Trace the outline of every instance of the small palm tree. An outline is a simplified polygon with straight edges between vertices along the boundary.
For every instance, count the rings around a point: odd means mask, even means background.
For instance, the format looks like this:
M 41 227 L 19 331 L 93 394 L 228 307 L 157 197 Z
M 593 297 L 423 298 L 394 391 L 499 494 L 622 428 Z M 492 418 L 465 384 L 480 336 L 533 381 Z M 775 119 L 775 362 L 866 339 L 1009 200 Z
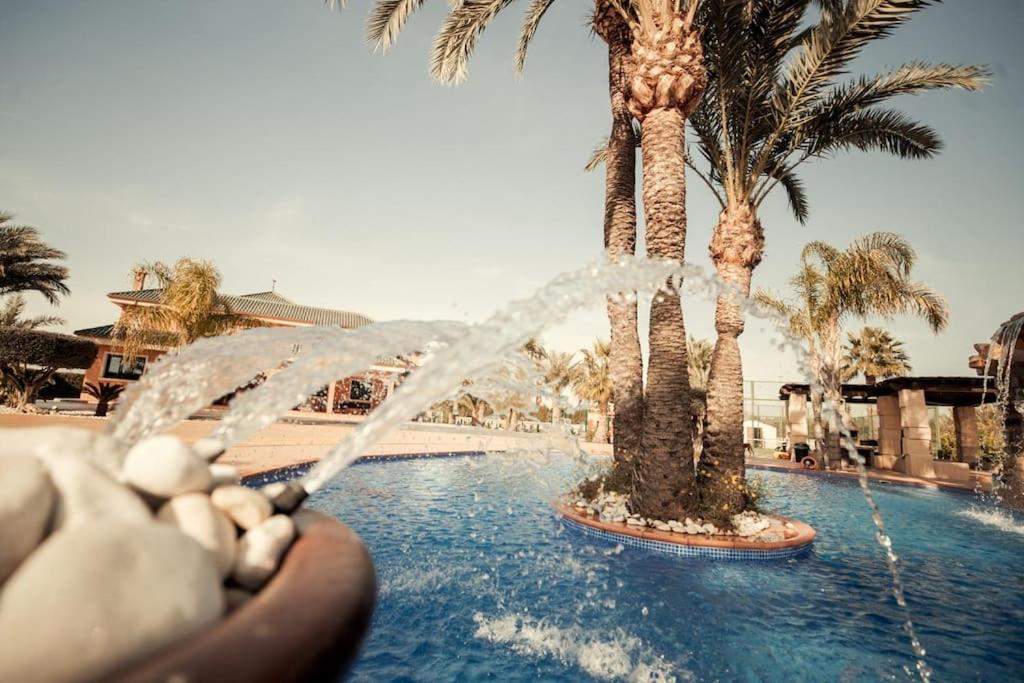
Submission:
M 482 424 L 486 416 L 493 411 L 489 403 L 485 400 L 469 393 L 463 395 L 458 399 L 457 404 L 460 414 L 470 417 L 473 426 L 478 426 Z
M 574 391 L 578 397 L 596 407 L 598 412 L 598 420 L 593 438 L 595 442 L 604 443 L 608 441 L 608 415 L 613 395 L 613 388 L 610 375 L 610 344 L 602 340 L 596 340 L 591 349 L 581 349 L 581 359 L 573 367 L 571 383 Z
M 0 327 L 7 327 L 21 329 L 37 329 L 41 327 L 64 324 L 65 320 L 56 316 L 38 316 L 30 318 L 23 317 L 26 304 L 24 297 L 18 293 L 5 298 L 3 305 L 0 309 Z
M 562 416 L 562 406 L 560 401 L 562 392 L 571 385 L 573 374 L 573 354 L 568 352 L 548 351 L 543 364 L 544 384 L 553 396 L 553 402 L 551 416 L 552 423 L 558 423 Z
M 791 332 L 805 339 L 812 373 L 820 385 L 812 394 L 812 407 L 818 444 L 827 436 L 829 457 L 837 456 L 842 401 L 841 386 L 843 372 L 841 337 L 844 321 L 850 317 L 863 318 L 870 316 L 889 318 L 896 315 L 913 314 L 923 318 L 934 332 L 942 331 L 948 324 L 949 308 L 941 296 L 925 285 L 909 279 L 917 254 L 901 236 L 877 231 L 857 239 L 844 251 L 822 242 L 810 242 L 802 250 L 800 271 L 791 279 L 796 301 L 786 301 L 764 290 L 756 292 L 755 299 L 761 306 L 787 319 Z M 826 431 L 822 418 L 822 391 L 834 407 L 832 428 Z
M 712 365 L 714 347 L 708 340 L 695 338 L 690 336 L 688 342 L 689 377 L 691 388 L 705 390 Z
M 110 404 L 116 401 L 125 388 L 124 385 L 104 382 L 98 384 L 88 383 L 83 384 L 83 391 L 87 394 L 97 399 L 97 404 L 94 415 L 98 417 L 106 417 Z
M 906 376 L 912 369 L 902 343 L 894 338 L 885 330 L 875 327 L 864 327 L 859 334 L 848 333 L 848 343 L 843 361 L 842 374 L 843 381 L 848 381 L 863 372 L 867 384 L 872 385 L 879 379 Z
M 258 326 L 258 322 L 233 312 L 230 306 L 218 292 L 221 281 L 220 273 L 212 263 L 184 257 L 171 266 L 159 262 L 138 266 L 147 273 L 156 277 L 162 289 L 158 306 L 130 305 L 124 308 L 114 330 L 114 335 L 123 345 L 123 352 L 126 358 L 135 357 L 144 345 L 154 343 L 174 347 L 183 346 L 204 337 L 220 335 L 243 328 Z
M 34 227 L 8 224 L 13 218 L 12 214 L 0 211 L 0 295 L 29 291 L 37 291 L 52 304 L 57 304 L 60 296 L 70 294 L 65 282 L 68 276 L 67 268 L 51 261 L 67 258 L 65 253 L 51 247 L 42 241 L 38 230 Z

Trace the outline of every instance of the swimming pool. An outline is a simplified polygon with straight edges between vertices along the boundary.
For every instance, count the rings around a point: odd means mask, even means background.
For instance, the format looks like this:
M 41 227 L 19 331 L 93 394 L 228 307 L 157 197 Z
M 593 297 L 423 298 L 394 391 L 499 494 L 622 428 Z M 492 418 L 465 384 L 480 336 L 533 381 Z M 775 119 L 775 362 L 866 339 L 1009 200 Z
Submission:
M 567 457 L 482 456 L 357 464 L 310 500 L 311 506 L 337 516 L 360 532 L 374 556 L 380 585 L 377 612 L 363 652 L 350 675 L 358 681 L 520 680 L 841 681 L 912 680 L 914 663 L 866 505 L 855 483 L 791 473 L 749 472 L 766 483 L 768 508 L 810 523 L 819 533 L 811 551 L 799 559 L 746 563 L 672 557 L 601 542 L 563 527 L 547 503 L 579 475 Z M 1024 517 L 1003 520 L 1003 529 L 981 522 L 971 495 L 872 483 L 902 564 L 909 607 L 937 680 L 1020 680 L 1024 665 Z

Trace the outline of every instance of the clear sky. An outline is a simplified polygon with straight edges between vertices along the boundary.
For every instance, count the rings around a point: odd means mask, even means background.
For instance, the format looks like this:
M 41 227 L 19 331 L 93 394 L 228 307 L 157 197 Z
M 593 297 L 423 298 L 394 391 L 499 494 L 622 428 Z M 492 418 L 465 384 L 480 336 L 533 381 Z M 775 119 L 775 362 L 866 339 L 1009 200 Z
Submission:
M 128 270 L 139 260 L 173 260 L 182 255 L 213 259 L 223 272 L 226 293 L 277 290 L 302 303 L 360 311 L 377 319 L 481 319 L 505 301 L 528 294 L 555 275 L 601 256 L 603 173 L 584 174 L 581 167 L 609 124 L 603 46 L 586 27 L 586 1 L 560 0 L 548 14 L 535 40 L 523 81 L 513 77 L 512 62 L 521 10 L 510 8 L 482 38 L 466 84 L 456 88 L 434 85 L 428 75 L 429 46 L 447 3 L 434 0 L 410 22 L 395 50 L 374 55 L 362 37 L 367 1 L 353 0 L 343 12 L 331 12 L 318 0 L 1 0 L 0 16 L 0 206 L 42 230 L 47 241 L 69 253 L 72 294 L 57 311 L 72 329 L 113 322 L 116 311 L 103 295 L 128 286 Z M 1018 0 L 951 0 L 921 13 L 895 36 L 872 47 L 855 65 L 865 73 L 913 59 L 990 64 L 995 80 L 984 94 L 943 93 L 903 99 L 899 106 L 938 129 L 947 145 L 939 158 L 924 162 L 897 161 L 877 154 L 844 156 L 804 168 L 811 204 L 811 222 L 800 227 L 777 196 L 762 211 L 768 246 L 754 284 L 782 290 L 804 242 L 819 238 L 841 246 L 865 231 L 892 230 L 908 236 L 921 257 L 916 275 L 945 294 L 952 307 L 952 327 L 936 339 L 916 320 L 898 320 L 887 326 L 906 343 L 917 374 L 967 375 L 966 359 L 1003 319 L 1024 308 L 1024 142 L 1019 121 L 1024 108 L 1024 4 Z M 742 340 L 749 379 L 792 379 L 793 363 L 773 350 L 768 335 L 752 324 Z M 706 247 L 718 210 L 705 187 L 690 182 L 688 256 L 690 261 L 710 268 Z M 603 313 L 597 309 L 546 335 L 548 344 L 570 350 L 608 333 Z M 711 305 L 698 299 L 685 304 L 690 332 L 712 338 Z M 32 313 L 51 312 L 32 295 Z

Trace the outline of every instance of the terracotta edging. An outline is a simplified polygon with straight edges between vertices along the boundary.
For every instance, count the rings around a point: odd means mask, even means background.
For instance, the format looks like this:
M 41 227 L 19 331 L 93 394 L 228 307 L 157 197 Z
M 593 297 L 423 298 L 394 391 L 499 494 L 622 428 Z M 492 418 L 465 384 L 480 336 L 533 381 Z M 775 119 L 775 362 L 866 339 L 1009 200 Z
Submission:
M 712 537 L 693 534 L 681 534 L 643 527 L 634 527 L 624 523 L 604 522 L 578 512 L 573 508 L 561 502 L 555 502 L 554 506 L 557 512 L 563 517 L 585 526 L 610 533 L 644 540 L 683 546 L 752 551 L 772 551 L 798 548 L 810 544 L 816 538 L 816 531 L 805 523 L 778 514 L 769 514 L 772 518 L 793 524 L 797 533 L 794 537 L 775 542 L 741 540 L 737 537 L 723 536 Z

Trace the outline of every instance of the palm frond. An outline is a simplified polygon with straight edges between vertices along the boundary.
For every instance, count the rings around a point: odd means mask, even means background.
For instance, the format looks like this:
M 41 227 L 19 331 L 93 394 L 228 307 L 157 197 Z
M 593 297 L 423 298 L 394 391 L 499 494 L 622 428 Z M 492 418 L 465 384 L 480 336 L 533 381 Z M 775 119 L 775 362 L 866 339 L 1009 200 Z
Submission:
M 366 27 L 367 38 L 374 43 L 375 49 L 385 51 L 392 47 L 397 40 L 399 34 L 413 12 L 420 8 L 426 0 L 378 0 L 367 16 Z
M 863 151 L 879 150 L 902 158 L 913 159 L 926 159 L 932 157 L 942 149 L 943 144 L 937 133 L 930 127 L 914 121 L 901 112 L 890 109 L 870 109 L 846 118 L 838 128 L 811 132 L 806 140 L 805 147 L 809 156 L 822 157 L 838 151 L 843 151 L 853 148 Z
M 599 144 L 595 146 L 584 168 L 585 172 L 592 172 L 605 163 L 607 156 L 609 139 L 606 135 Z
M 461 83 L 467 76 L 468 62 L 479 36 L 502 9 L 511 4 L 515 0 L 464 0 L 461 4 L 452 9 L 435 39 L 432 55 L 431 72 L 434 78 L 440 82 L 451 85 Z
M 515 67 L 517 75 L 524 73 L 528 49 L 543 17 L 555 0 L 533 0 L 527 11 L 521 31 L 515 59 Z

